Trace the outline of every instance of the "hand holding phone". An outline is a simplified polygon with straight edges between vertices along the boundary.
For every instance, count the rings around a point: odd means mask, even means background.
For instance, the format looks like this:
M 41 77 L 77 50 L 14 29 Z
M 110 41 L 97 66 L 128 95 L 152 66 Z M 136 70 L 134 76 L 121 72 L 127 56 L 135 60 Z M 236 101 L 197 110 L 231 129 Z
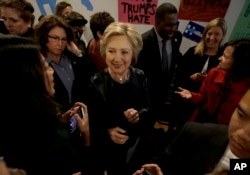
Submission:
M 150 170 L 146 169 L 144 170 L 142 175 L 154 175 Z
M 74 116 L 73 115 L 70 119 L 70 132 L 73 133 L 77 127 L 77 122 Z M 80 107 L 78 108 L 76 113 L 81 117 L 79 118 L 83 118 L 84 116 L 84 112 L 82 107 Z

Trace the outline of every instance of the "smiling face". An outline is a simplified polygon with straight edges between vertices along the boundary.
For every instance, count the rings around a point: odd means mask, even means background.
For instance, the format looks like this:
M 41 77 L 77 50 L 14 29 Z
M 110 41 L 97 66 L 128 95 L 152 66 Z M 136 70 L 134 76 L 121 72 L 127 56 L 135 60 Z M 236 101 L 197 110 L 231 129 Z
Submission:
M 109 38 L 107 43 L 106 50 L 106 63 L 109 69 L 109 71 L 113 74 L 119 75 L 123 75 L 127 73 L 128 70 L 131 65 L 133 53 L 132 55 L 132 48 L 131 44 L 126 36 L 122 35 L 119 36 L 113 36 Z
M 233 55 L 234 49 L 235 48 L 231 46 L 227 46 L 224 51 L 223 55 L 219 58 L 220 62 L 218 66 L 218 68 L 225 70 L 227 70 L 227 71 L 232 69 L 234 61 Z
M 205 43 L 207 48 L 214 49 L 218 49 L 220 45 L 220 44 L 222 41 L 224 36 L 223 33 L 222 28 L 217 26 L 218 27 L 213 27 L 209 29 L 205 35 Z
M 231 150 L 237 157 L 241 158 L 245 158 L 249 159 L 250 157 L 250 88 L 243 97 L 236 108 L 231 118 L 231 120 L 229 124 L 229 134 L 228 132 L 229 138 L 229 145 Z
M 1 17 L 4 21 L 4 23 L 6 27 L 10 34 L 16 35 L 20 35 L 20 36 L 27 32 L 28 30 L 31 26 L 31 21 L 27 22 L 24 21 L 19 15 L 20 12 L 15 9 L 7 7 L 3 7 L 0 9 L 1 11 Z
M 172 13 L 170 14 L 165 14 L 164 19 L 162 20 L 156 21 L 156 25 L 155 26 L 157 31 L 161 37 L 165 39 L 173 37 L 175 31 L 177 30 L 178 16 L 176 13 Z

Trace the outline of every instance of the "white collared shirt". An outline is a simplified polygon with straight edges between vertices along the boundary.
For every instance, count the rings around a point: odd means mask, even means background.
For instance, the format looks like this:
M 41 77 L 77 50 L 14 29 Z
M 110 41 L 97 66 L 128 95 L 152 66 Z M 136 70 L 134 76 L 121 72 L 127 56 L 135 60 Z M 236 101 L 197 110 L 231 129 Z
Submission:
M 227 148 L 224 153 L 224 154 L 221 158 L 217 165 L 216 166 L 214 170 L 214 172 L 220 172 L 224 170 L 230 170 L 230 159 L 238 159 L 238 157 L 233 154 L 228 145 Z

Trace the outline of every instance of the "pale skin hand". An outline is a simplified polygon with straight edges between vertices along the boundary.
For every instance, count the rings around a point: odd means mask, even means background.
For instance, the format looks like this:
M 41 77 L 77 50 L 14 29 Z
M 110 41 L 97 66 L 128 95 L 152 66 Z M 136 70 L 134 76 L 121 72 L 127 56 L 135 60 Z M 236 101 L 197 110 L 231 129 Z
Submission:
M 133 175 L 142 175 L 144 170 L 146 169 L 152 172 L 153 174 L 154 175 L 163 175 L 163 172 L 162 172 L 160 167 L 156 164 L 147 164 L 143 165 L 141 169 L 136 171 Z
M 71 109 L 72 114 L 75 118 L 77 122 L 78 127 L 83 137 L 84 145 L 86 146 L 90 146 L 90 136 L 89 123 L 88 110 L 86 105 L 80 102 L 76 102 Z M 84 117 L 82 118 L 78 115 L 76 111 L 77 111 L 80 106 L 83 108 L 84 113 Z
M 0 157 L 0 175 L 27 175 L 27 174 L 24 170 L 20 169 L 13 168 L 7 167 L 7 166 L 4 160 L 3 161 L 3 157 Z
M 79 130 L 82 132 L 80 133 L 84 133 L 89 131 L 89 123 L 88 110 L 86 105 L 80 102 L 76 102 L 71 109 L 74 116 L 77 122 Z M 76 112 L 80 106 L 83 108 L 84 113 L 84 117 L 82 119 Z
M 206 78 L 207 74 L 205 73 L 195 73 L 191 75 L 190 78 L 192 81 L 197 82 L 201 82 Z
M 176 94 L 178 94 L 183 98 L 187 100 L 192 98 L 192 95 L 190 91 L 180 87 L 177 88 L 181 91 L 175 91 Z
M 125 141 L 127 141 L 129 137 L 126 134 L 125 136 L 126 130 L 123 129 L 119 127 L 114 127 L 116 128 L 112 128 L 108 129 L 108 131 L 109 135 L 113 142 L 115 142 L 117 144 L 123 144 L 127 142 Z
M 128 108 L 125 112 L 124 110 L 124 114 L 127 120 L 131 123 L 135 123 L 139 122 L 139 116 L 138 111 L 132 108 L 129 109 Z
M 77 56 L 82 52 L 78 49 L 78 48 L 76 44 L 72 41 L 71 41 L 69 42 L 68 42 L 66 46 L 69 51 L 73 53 Z

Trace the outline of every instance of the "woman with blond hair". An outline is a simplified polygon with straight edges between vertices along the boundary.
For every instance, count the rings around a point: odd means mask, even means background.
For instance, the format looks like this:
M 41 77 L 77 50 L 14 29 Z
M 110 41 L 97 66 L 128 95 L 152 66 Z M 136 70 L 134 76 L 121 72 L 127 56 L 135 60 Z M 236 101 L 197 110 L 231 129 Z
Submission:
M 193 92 L 198 92 L 202 84 L 202 83 L 210 69 L 217 67 L 220 62 L 218 58 L 223 54 L 223 40 L 226 34 L 227 30 L 227 26 L 226 21 L 222 18 L 215 18 L 208 23 L 205 28 L 200 42 L 196 46 L 190 47 L 187 51 L 183 56 L 177 67 L 176 71 L 175 84 L 175 88 L 182 87 L 189 90 Z M 194 110 L 195 106 L 189 103 L 182 103 L 182 100 L 177 97 L 178 105 L 178 110 L 181 104 L 183 109 L 178 116 L 185 117 L 189 117 Z M 185 121 L 184 117 L 181 121 Z
M 137 68 L 133 68 L 133 65 L 137 62 L 137 58 L 143 44 L 141 36 L 139 33 L 131 24 L 118 22 L 113 22 L 104 31 L 100 44 L 100 53 L 105 60 L 108 67 L 103 70 L 98 72 L 91 78 L 91 95 L 90 97 L 91 103 L 87 104 L 91 115 L 90 124 L 92 139 L 91 145 L 97 150 L 93 152 L 98 156 L 95 160 L 102 160 L 99 162 L 93 163 L 95 169 L 104 165 L 109 175 L 127 175 L 135 164 L 130 164 L 133 156 L 137 153 L 136 150 L 143 151 L 147 145 L 143 147 L 138 148 L 141 138 L 150 131 L 152 117 L 151 117 L 149 108 L 150 106 L 147 88 L 147 80 L 143 71 Z M 142 161 L 142 155 L 138 161 Z
M 203 32 L 201 40 L 197 45 L 190 48 L 187 51 L 183 56 L 182 60 L 179 64 L 177 69 L 177 73 L 176 77 L 178 82 L 177 85 L 188 89 L 192 91 L 198 91 L 204 78 L 206 77 L 206 75 L 211 68 L 218 66 L 219 62 L 218 58 L 222 55 L 223 51 L 222 47 L 223 43 L 223 40 L 225 36 L 227 31 L 227 27 L 226 22 L 223 18 L 215 18 L 208 23 Z

